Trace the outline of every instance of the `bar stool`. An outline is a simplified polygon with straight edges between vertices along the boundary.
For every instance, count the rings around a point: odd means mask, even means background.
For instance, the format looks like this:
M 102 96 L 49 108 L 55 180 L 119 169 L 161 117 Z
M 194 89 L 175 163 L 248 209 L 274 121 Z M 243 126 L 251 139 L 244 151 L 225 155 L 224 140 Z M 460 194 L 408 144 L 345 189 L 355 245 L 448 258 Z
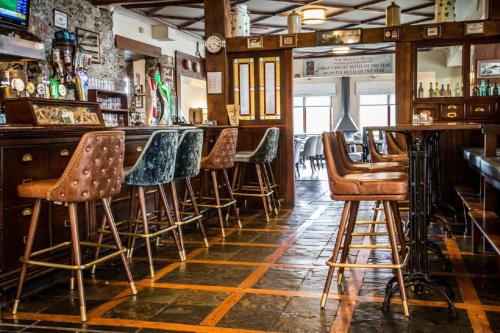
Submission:
M 150 238 L 154 238 L 159 237 L 165 233 L 171 231 L 178 249 L 180 260 L 185 261 L 185 253 L 182 241 L 178 234 L 179 227 L 174 222 L 171 217 L 169 206 L 164 189 L 162 185 L 170 183 L 173 179 L 175 167 L 175 162 L 178 136 L 177 131 L 167 130 L 160 130 L 154 132 L 150 137 L 141 154 L 133 166 L 125 169 L 123 180 L 124 183 L 131 187 L 131 206 L 129 212 L 129 219 L 122 223 L 127 223 L 129 226 L 128 231 L 119 231 L 120 235 L 128 236 L 129 240 L 129 248 L 128 257 L 132 257 L 136 237 L 144 239 L 145 243 L 151 279 L 155 276 Z M 160 195 L 161 203 L 167 214 L 168 221 L 149 221 L 147 215 L 145 193 L 147 187 L 156 187 Z M 139 200 L 139 210 L 141 219 L 136 218 L 132 215 L 136 193 Z M 105 229 L 104 218 L 99 233 L 98 244 L 102 243 L 104 233 L 109 233 L 109 229 Z M 98 247 L 96 251 L 96 257 L 98 256 L 100 248 Z M 151 226 L 155 226 L 156 230 L 151 232 Z M 142 223 L 142 230 L 138 229 Z M 94 273 L 96 266 L 93 266 Z
M 236 150 L 238 134 L 238 129 L 234 128 L 223 129 L 220 134 L 214 146 L 208 155 L 202 158 L 201 163 L 201 168 L 206 172 L 210 172 L 212 180 L 214 194 L 215 198 L 207 197 L 201 197 L 202 203 L 197 204 L 200 207 L 215 208 L 217 211 L 220 224 L 222 237 L 225 237 L 224 221 L 222 211 L 222 209 L 227 208 L 226 223 L 228 222 L 230 208 L 233 207 L 235 217 L 240 228 L 242 227 L 236 202 L 228 176 L 227 169 L 233 168 Z M 223 181 L 226 187 L 228 198 L 221 198 L 217 178 L 218 171 L 223 177 Z
M 279 137 L 278 135 L 278 140 L 276 144 L 273 148 L 272 154 L 270 154 L 270 159 L 267 160 L 264 164 L 264 174 L 265 176 L 268 180 L 270 184 L 270 188 L 273 190 L 273 194 L 275 202 L 276 205 L 277 203 L 277 208 L 281 208 L 281 203 L 279 199 L 278 186 L 278 185 L 274 176 L 274 173 L 272 167 L 272 162 L 273 162 L 277 159 L 279 142 Z
M 368 147 L 372 162 L 397 162 L 407 166 L 409 165 L 409 158 L 407 153 L 397 154 L 384 154 L 379 152 L 376 145 L 373 133 L 372 131 L 368 131 L 367 137 L 368 141 Z
M 258 197 L 262 199 L 267 222 L 270 222 L 269 213 L 273 208 L 277 214 L 277 206 L 273 205 L 274 200 L 272 196 L 273 191 L 263 164 L 271 162 L 277 148 L 279 137 L 279 128 L 272 127 L 267 129 L 258 146 L 252 151 L 241 151 L 236 153 L 235 158 L 236 165 L 234 171 L 232 184 L 234 196 L 243 197 Z M 252 186 L 247 184 L 242 184 L 243 175 L 248 164 L 254 163 L 259 187 Z
M 408 193 L 408 176 L 403 172 L 351 173 L 344 167 L 340 155 L 340 143 L 335 133 L 324 133 L 323 137 L 331 196 L 333 200 L 345 201 L 333 253 L 327 263 L 329 269 L 321 301 L 321 308 L 325 307 L 335 267 L 339 267 L 338 283 L 342 284 L 343 268 L 382 268 L 395 270 L 401 297 L 404 315 L 409 316 L 408 306 L 404 284 L 402 269 L 406 264 L 408 258 L 405 239 L 399 231 L 397 236 L 395 230 L 402 230 L 401 222 L 398 212 L 397 202 L 407 199 Z M 366 236 L 362 233 L 353 233 L 360 201 L 372 201 L 379 200 L 383 202 L 386 216 L 386 224 L 390 245 L 356 245 L 350 245 L 353 236 Z M 349 248 L 391 248 L 393 264 L 379 264 L 347 263 Z M 398 249 L 397 238 L 399 238 L 401 253 L 405 260 L 401 263 Z M 338 256 L 342 247 L 342 255 L 339 262 Z
M 394 134 L 386 131 L 385 135 L 388 153 L 391 154 L 407 154 L 408 150 L 406 145 L 403 145 L 399 142 Z
M 189 223 L 196 221 L 204 241 L 205 247 L 209 247 L 208 239 L 202 221 L 202 216 L 200 212 L 192 186 L 191 178 L 196 177 L 200 171 L 203 140 L 203 131 L 199 129 L 193 129 L 184 131 L 179 139 L 177 151 L 174 176 L 174 180 L 170 183 L 171 191 L 174 207 L 176 222 L 179 227 L 179 232 L 182 242 L 182 226 Z M 176 187 L 176 182 L 181 180 L 185 181 L 187 191 L 194 214 L 186 212 L 180 210 Z M 185 214 L 189 215 L 186 218 L 180 217 Z M 184 202 L 188 202 L 185 198 Z
M 35 198 L 35 203 L 24 254 L 21 260 L 22 264 L 16 297 L 12 313 L 17 313 L 24 282 L 28 265 L 32 265 L 73 270 L 76 274 L 79 299 L 81 321 L 87 321 L 82 270 L 111 259 L 120 256 L 125 271 L 133 294 L 137 293 L 136 288 L 125 255 L 126 250 L 121 243 L 110 207 L 108 198 L 120 193 L 123 170 L 124 148 L 124 131 L 103 131 L 101 132 L 89 132 L 83 136 L 65 170 L 59 179 L 49 179 L 25 183 L 18 186 L 18 193 L 21 198 Z M 114 246 L 105 246 L 115 251 L 84 265 L 81 260 L 80 246 L 98 246 L 97 244 L 86 242 L 80 242 L 77 215 L 77 203 L 83 203 L 96 200 L 101 200 L 106 220 L 114 240 Z M 32 252 L 40 210 L 42 200 L 67 205 L 68 209 L 71 233 L 71 240 L 36 252 Z M 72 264 L 63 264 L 33 259 L 37 256 L 50 253 L 51 251 L 70 246 L 72 250 Z

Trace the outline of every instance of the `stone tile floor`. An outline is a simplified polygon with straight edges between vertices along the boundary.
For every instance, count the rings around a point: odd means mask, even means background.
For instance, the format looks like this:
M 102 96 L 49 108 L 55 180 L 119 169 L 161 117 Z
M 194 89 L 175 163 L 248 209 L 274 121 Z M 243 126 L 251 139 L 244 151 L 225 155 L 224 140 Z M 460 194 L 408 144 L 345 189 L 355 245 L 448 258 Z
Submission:
M 283 210 L 267 224 L 259 211 L 242 211 L 244 229 L 228 228 L 228 236 L 222 241 L 215 220 L 206 222 L 212 245 L 209 249 L 203 247 L 198 233 L 194 230 L 185 236 L 189 260 L 184 263 L 178 262 L 175 248 L 170 240 L 155 248 L 156 278 L 149 279 L 144 249 L 138 247 L 131 265 L 139 292 L 135 297 L 130 294 L 126 280 L 118 261 L 100 266 L 95 275 L 85 273 L 87 306 L 90 320 L 84 324 L 79 322 L 77 294 L 69 291 L 67 279 L 62 278 L 50 287 L 23 298 L 19 314 L 14 318 L 4 305 L 0 327 L 1 332 L 207 332 L 438 332 L 500 332 L 500 289 L 499 262 L 496 256 L 471 255 L 469 239 L 460 235 L 460 227 L 453 238 L 445 239 L 436 227 L 430 235 L 442 248 L 447 256 L 446 266 L 431 257 L 430 266 L 433 274 L 447 281 L 455 292 L 459 318 L 450 319 L 443 302 L 433 294 L 410 295 L 411 318 L 404 318 L 397 296 L 388 314 L 381 311 L 385 284 L 392 274 L 389 270 L 367 270 L 347 271 L 342 289 L 333 285 L 326 310 L 320 310 L 319 301 L 327 271 L 325 263 L 331 253 L 340 216 L 341 204 L 331 202 L 326 182 L 310 180 L 298 182 L 296 208 Z M 367 252 L 351 251 L 350 261 L 387 262 L 390 258 L 387 252 Z M 371 204 L 361 206 L 360 219 L 367 219 L 371 213 Z

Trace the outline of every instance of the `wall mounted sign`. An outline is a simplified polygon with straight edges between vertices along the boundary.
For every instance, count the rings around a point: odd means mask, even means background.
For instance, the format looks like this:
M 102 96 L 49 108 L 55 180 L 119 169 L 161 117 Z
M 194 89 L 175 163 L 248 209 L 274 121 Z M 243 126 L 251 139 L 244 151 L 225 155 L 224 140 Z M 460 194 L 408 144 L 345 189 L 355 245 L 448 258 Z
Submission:
M 297 46 L 297 35 L 295 34 L 287 34 L 285 35 L 280 35 L 280 47 L 293 47 Z
M 263 37 L 261 36 L 255 36 L 253 37 L 248 37 L 247 40 L 247 48 L 250 49 L 254 49 L 263 48 Z
M 362 75 L 367 75 L 393 73 L 393 54 L 382 54 L 380 55 L 348 56 L 344 57 L 321 58 L 311 59 L 306 59 L 304 62 L 304 76 L 339 76 Z
M 53 18 L 54 26 L 58 28 L 64 29 L 68 29 L 68 15 L 64 12 L 54 9 L 53 12 Z
M 384 41 L 396 41 L 400 40 L 401 36 L 400 33 L 400 28 L 398 27 L 393 27 L 389 28 L 385 28 L 384 31 Z
M 441 36 L 441 26 L 439 25 L 427 25 L 423 27 L 424 31 L 423 32 L 423 38 L 440 38 Z
M 88 30 L 81 28 L 76 28 L 77 42 L 81 50 L 92 55 L 92 63 L 97 64 L 101 64 L 100 53 L 100 42 L 99 33 Z
M 316 32 L 316 45 L 327 45 L 350 44 L 355 44 L 361 42 L 362 30 L 360 29 L 350 29 L 346 30 L 340 30 L 324 31 L 320 31 Z
M 259 58 L 259 79 L 260 120 L 276 120 L 281 118 L 280 107 L 281 92 L 280 85 L 280 57 L 267 57 L 263 58 Z
M 255 93 L 254 58 L 245 58 L 243 59 L 235 59 L 233 62 L 233 76 L 234 102 L 239 111 L 239 119 L 246 120 L 255 120 Z
M 495 59 L 491 60 L 478 60 L 477 63 L 477 77 L 480 78 L 496 78 L 500 77 L 500 59 Z
M 484 33 L 484 22 L 466 22 L 465 25 L 465 35 L 482 34 Z
M 218 71 L 220 72 L 207 72 L 207 93 L 210 94 L 222 94 L 222 72 Z

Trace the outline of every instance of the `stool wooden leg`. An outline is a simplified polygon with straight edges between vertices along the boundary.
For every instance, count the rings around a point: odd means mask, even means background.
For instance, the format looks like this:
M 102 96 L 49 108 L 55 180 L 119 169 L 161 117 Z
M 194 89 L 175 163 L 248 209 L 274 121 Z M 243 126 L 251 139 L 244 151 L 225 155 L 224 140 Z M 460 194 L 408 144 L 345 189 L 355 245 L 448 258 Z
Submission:
M 181 221 L 182 221 L 180 213 L 177 194 L 175 182 L 173 179 L 170 183 L 170 187 L 172 200 L 173 202 L 176 221 L 176 223 L 178 226 L 179 237 L 179 241 L 183 250 L 182 257 L 182 261 L 186 260 L 186 256 L 183 237 Z
M 265 214 L 267 223 L 268 222 L 270 221 L 269 217 L 267 197 L 265 195 L 265 191 L 263 178 L 259 164 L 255 164 L 256 171 L 259 185 L 261 196 L 262 194 L 262 198 Z
M 189 195 L 191 199 L 193 208 L 194 211 L 196 216 L 200 216 L 201 215 L 197 204 L 195 195 L 190 178 L 186 178 L 186 186 L 188 190 Z M 204 240 L 205 245 L 208 249 L 209 245 L 208 238 L 201 218 L 197 220 L 197 222 L 198 226 Z
M 387 225 L 387 229 L 391 246 L 393 261 L 394 265 L 400 265 L 400 259 L 397 244 L 395 232 L 395 223 L 391 206 L 391 203 L 388 201 L 384 201 L 383 204 L 386 217 Z M 401 267 L 396 269 L 397 278 L 399 286 L 401 299 L 402 300 L 403 312 L 405 316 L 409 316 L 408 302 L 407 301 L 403 275 Z
M 401 249 L 401 253 L 403 257 L 406 256 L 407 249 L 406 246 L 406 240 L 402 222 L 399 209 L 399 203 L 395 201 L 391 202 L 391 206 L 393 214 L 394 220 L 394 222 L 398 236 L 399 242 Z
M 221 233 L 223 238 L 225 238 L 225 231 L 224 220 L 221 207 L 221 203 L 219 194 L 217 178 L 217 175 L 215 170 L 211 170 L 212 181 L 213 185 L 214 192 L 216 204 L 218 206 L 217 209 L 218 216 L 221 228 Z
M 149 235 L 149 227 L 147 219 L 147 215 L 145 197 L 144 187 L 138 186 L 139 201 L 140 205 L 143 228 L 144 235 Z M 147 254 L 150 272 L 150 277 L 153 278 L 155 274 L 154 269 L 150 239 L 147 237 L 144 238 Z
M 237 190 L 240 189 L 235 186 L 237 186 L 237 182 L 239 175 L 240 167 L 240 163 L 236 162 L 235 165 L 233 173 L 232 184 L 232 188 L 233 190 Z
M 355 201 L 351 203 L 351 208 L 349 213 L 348 222 L 346 229 L 342 250 L 341 259 L 340 263 L 346 263 L 349 253 L 350 246 L 352 239 L 352 233 L 355 227 L 356 220 L 358 212 L 360 201 Z M 337 279 L 337 285 L 341 285 L 343 281 L 344 267 L 339 267 Z
M 173 226 L 174 224 L 170 213 L 170 209 L 163 185 L 158 185 L 159 190 L 162 203 L 166 212 L 166 215 L 169 222 L 170 226 Z M 183 257 L 184 250 L 180 242 L 178 234 L 178 230 L 179 226 L 177 226 L 177 231 L 176 229 L 172 230 L 173 237 L 177 248 L 178 250 L 179 256 L 181 261 L 184 261 L 184 255 Z
M 233 194 L 233 191 L 230 184 L 228 174 L 227 176 L 227 171 L 228 170 L 224 169 L 222 171 L 224 179 L 230 200 L 233 201 L 235 201 L 233 205 L 235 217 L 237 221 L 238 225 L 238 226 L 241 230 L 242 226 L 240 218 L 239 211 L 235 198 Z
M 123 249 L 122 243 L 117 230 L 110 206 L 110 199 L 102 198 L 101 200 L 104 212 L 105 217 L 104 221 L 107 221 L 113 238 L 118 251 L 122 251 Z M 121 253 L 120 256 L 125 272 L 126 272 L 128 281 L 133 294 L 136 295 L 137 293 L 136 287 L 126 257 L 124 253 Z
M 261 168 L 264 180 L 265 183 L 269 193 L 272 193 L 267 197 L 269 198 L 270 206 L 270 211 L 274 211 L 272 210 L 274 209 L 275 214 L 278 215 L 278 208 L 276 200 L 274 196 L 274 192 L 272 188 L 269 176 L 264 162 L 261 166 Z
M 269 171 L 269 175 L 272 183 L 272 186 L 274 186 L 273 190 L 274 192 L 275 198 L 277 202 L 279 208 L 281 208 L 281 203 L 279 199 L 279 193 L 278 195 L 277 185 L 272 168 L 271 163 L 266 163 Z M 299 177 L 300 179 L 300 174 Z
M 132 223 L 132 221 L 136 221 L 137 219 L 139 207 L 137 208 L 135 216 L 134 217 L 135 198 L 137 191 L 136 186 L 131 186 L 131 191 L 130 196 L 129 203 L 128 222 L 129 220 L 128 231 L 130 233 L 132 233 L 134 227 L 136 230 L 137 223 Z M 127 248 L 127 258 L 131 258 L 133 253 L 133 238 L 130 234 L 128 237 Z
M 104 235 L 103 231 L 106 225 L 106 218 L 107 218 L 106 214 L 104 210 L 104 205 L 103 208 L 103 214 L 100 227 L 98 230 L 98 237 L 96 250 L 94 258 L 94 260 L 97 260 L 99 255 L 100 249 L 100 247 L 102 243 Z M 96 268 L 97 265 L 93 265 L 93 266 L 90 273 L 95 274 Z M 110 205 L 111 203 L 111 198 L 110 201 Z
M 335 243 L 332 256 L 330 257 L 329 262 L 336 262 L 340 249 L 345 230 L 347 225 L 349 214 L 351 208 L 352 202 L 346 201 L 344 205 L 340 222 L 338 229 Z M 321 308 L 325 308 L 335 268 L 330 265 L 324 288 L 320 303 Z
M 81 261 L 80 242 L 79 237 L 77 216 L 76 209 L 76 203 L 69 203 L 68 208 L 72 240 L 72 246 L 74 257 L 74 261 L 76 266 L 81 266 Z M 81 269 L 77 269 L 75 272 L 76 276 L 78 292 L 80 307 L 80 315 L 82 321 L 87 321 L 87 315 L 86 311 L 84 289 L 83 278 Z
M 37 199 L 35 202 L 34 207 L 27 238 L 23 258 L 25 260 L 29 260 L 36 232 L 41 206 L 41 200 Z M 28 263 L 23 263 L 21 267 L 20 274 L 16 296 L 13 307 L 12 311 L 13 315 L 17 313 L 20 300 L 25 279 L 28 266 Z

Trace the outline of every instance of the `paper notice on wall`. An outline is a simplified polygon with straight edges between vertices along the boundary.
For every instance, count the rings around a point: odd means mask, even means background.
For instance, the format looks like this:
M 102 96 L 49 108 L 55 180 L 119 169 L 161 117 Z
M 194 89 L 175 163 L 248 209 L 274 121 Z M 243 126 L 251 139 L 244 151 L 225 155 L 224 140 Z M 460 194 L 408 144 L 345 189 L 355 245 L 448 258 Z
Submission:
M 304 76 L 314 76 L 318 77 L 323 76 L 343 76 L 362 75 L 385 74 L 393 73 L 393 54 L 383 54 L 381 55 L 347 56 L 343 57 L 320 58 L 314 59 L 304 59 Z
M 222 94 L 222 72 L 207 72 L 207 93 L 210 94 Z

